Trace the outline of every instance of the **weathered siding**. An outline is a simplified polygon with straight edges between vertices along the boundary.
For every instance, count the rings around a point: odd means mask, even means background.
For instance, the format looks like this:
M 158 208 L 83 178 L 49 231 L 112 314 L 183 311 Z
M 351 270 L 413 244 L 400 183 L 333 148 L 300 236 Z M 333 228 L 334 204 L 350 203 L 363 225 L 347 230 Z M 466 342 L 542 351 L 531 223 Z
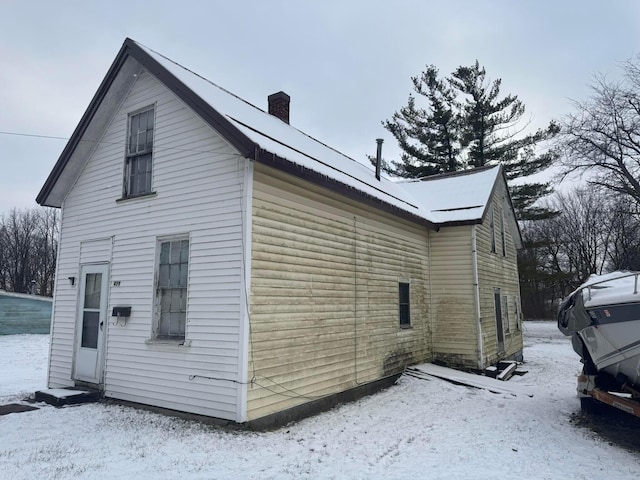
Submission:
M 443 227 L 437 232 L 430 232 L 430 242 L 431 254 L 430 258 L 432 315 L 433 319 L 433 346 L 434 358 L 453 366 L 476 368 L 478 363 L 477 340 L 476 295 L 473 274 L 473 266 L 471 226 L 457 226 L 455 227 Z
M 499 359 L 505 358 L 522 353 L 523 346 L 522 331 L 516 326 L 521 322 L 516 323 L 516 302 L 520 313 L 520 298 L 517 262 L 517 251 L 509 229 L 505 224 L 506 256 L 503 256 L 501 234 L 503 216 L 508 214 L 508 204 L 506 187 L 503 182 L 499 182 L 491 200 L 495 217 L 494 224 L 496 252 L 491 252 L 491 233 L 489 213 L 491 209 L 487 209 L 487 215 L 482 224 L 477 227 L 478 273 L 480 288 L 480 304 L 482 323 L 483 347 L 485 364 L 495 363 Z M 508 303 L 508 310 L 503 312 L 504 346 L 504 352 L 498 352 L 495 308 L 494 303 L 494 288 L 500 288 L 501 297 L 507 295 Z M 506 327 L 507 315 L 509 326 L 509 333 Z
M 51 388 L 73 385 L 71 377 L 78 283 L 72 287 L 66 278 L 79 276 L 81 262 L 110 262 L 109 310 L 116 305 L 129 305 L 133 309 L 126 325 L 109 322 L 107 329 L 104 387 L 106 396 L 195 413 L 238 420 L 242 413 L 237 401 L 239 376 L 242 264 L 242 206 L 245 160 L 148 73 L 141 73 L 63 204 L 61 234 L 49 381 Z M 155 289 L 154 284 L 157 238 L 177 234 L 189 235 L 190 245 L 186 346 L 151 341 Z M 152 186 L 156 196 L 118 201 L 122 194 L 127 113 L 155 104 L 155 121 Z
M 388 216 L 339 197 L 335 194 L 256 165 L 254 184 L 252 238 L 252 277 L 251 281 L 249 378 L 255 380 L 248 388 L 248 419 L 253 419 L 396 373 L 406 364 L 430 359 L 430 334 L 428 322 L 428 233 L 426 229 Z M 398 281 L 411 282 L 411 328 L 400 329 L 398 307 Z

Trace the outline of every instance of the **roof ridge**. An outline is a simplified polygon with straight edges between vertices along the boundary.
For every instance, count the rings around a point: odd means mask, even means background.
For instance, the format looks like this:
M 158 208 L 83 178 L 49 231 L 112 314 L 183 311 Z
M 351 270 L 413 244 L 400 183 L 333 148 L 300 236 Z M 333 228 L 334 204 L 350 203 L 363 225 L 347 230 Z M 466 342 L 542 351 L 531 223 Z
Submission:
M 500 166 L 500 163 L 497 163 L 493 165 L 484 165 L 480 167 L 468 168 L 468 169 L 451 172 L 447 172 L 423 177 L 408 179 L 403 179 L 398 183 L 412 183 L 430 181 L 439 180 L 444 178 L 448 178 L 468 175 L 490 170 Z

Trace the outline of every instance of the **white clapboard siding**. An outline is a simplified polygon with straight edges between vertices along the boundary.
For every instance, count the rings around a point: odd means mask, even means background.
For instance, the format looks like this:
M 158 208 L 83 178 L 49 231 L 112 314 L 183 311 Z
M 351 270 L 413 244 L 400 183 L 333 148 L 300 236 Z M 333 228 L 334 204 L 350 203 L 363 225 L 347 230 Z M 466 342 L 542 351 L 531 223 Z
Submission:
M 428 300 L 428 233 L 426 228 L 399 220 L 273 170 L 257 165 L 254 175 L 252 234 L 251 317 L 249 375 L 254 380 L 248 390 L 248 419 L 254 419 L 396 373 L 406 364 L 430 359 Z M 411 285 L 411 329 L 400 329 L 398 314 L 398 281 L 409 281 Z
M 500 181 L 491 200 L 495 217 L 494 224 L 496 252 L 491 252 L 491 237 L 490 220 L 488 216 L 489 208 L 482 224 L 477 226 L 478 274 L 480 289 L 480 300 L 485 364 L 495 363 L 499 358 L 507 357 L 522 351 L 523 345 L 522 332 L 516 328 L 515 313 L 515 301 L 520 302 L 519 285 L 517 262 L 517 251 L 509 229 L 505 226 L 506 256 L 502 255 L 501 231 L 502 214 L 503 209 L 509 208 L 506 198 L 507 193 L 504 184 Z M 503 318 L 505 322 L 508 314 L 510 333 L 505 333 L 504 339 L 505 345 L 505 352 L 498 352 L 496 323 L 494 301 L 494 288 L 500 288 L 501 296 L 508 295 L 508 312 L 503 312 Z
M 430 239 L 431 254 L 430 260 L 433 330 L 433 348 L 434 358 L 450 365 L 475 368 L 478 360 L 475 294 L 474 286 L 471 226 L 442 227 L 438 232 L 431 232 Z
M 71 287 L 66 277 L 79 276 L 79 262 L 99 260 L 87 241 L 98 238 L 109 238 L 111 249 L 104 261 L 111 259 L 109 301 L 109 310 L 116 305 L 133 307 L 126 326 L 108 320 L 104 386 L 105 396 L 239 421 L 238 393 L 240 347 L 240 297 L 242 278 L 242 206 L 245 160 L 163 86 L 147 73 L 142 72 L 111 122 L 100 144 L 92 155 L 63 205 L 61 244 L 49 383 L 51 387 L 72 385 L 71 374 L 77 287 Z M 157 238 L 173 235 L 188 235 L 190 242 L 188 305 L 186 338 L 190 346 L 166 345 L 151 341 L 155 289 L 154 284 Z M 155 121 L 152 183 L 155 196 L 121 201 L 128 112 L 155 105 Z

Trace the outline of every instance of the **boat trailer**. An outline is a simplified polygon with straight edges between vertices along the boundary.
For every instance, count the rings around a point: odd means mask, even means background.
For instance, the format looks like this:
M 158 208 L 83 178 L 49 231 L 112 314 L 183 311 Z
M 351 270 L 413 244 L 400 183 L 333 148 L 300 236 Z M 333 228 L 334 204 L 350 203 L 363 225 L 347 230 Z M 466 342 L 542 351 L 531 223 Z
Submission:
M 605 404 L 618 409 L 640 418 L 640 391 L 637 390 L 625 384 L 622 388 L 623 392 L 610 392 L 597 386 L 597 375 L 589 375 L 582 373 L 578 378 L 578 396 L 580 399 L 582 410 L 587 413 L 596 413 L 601 405 L 600 403 Z

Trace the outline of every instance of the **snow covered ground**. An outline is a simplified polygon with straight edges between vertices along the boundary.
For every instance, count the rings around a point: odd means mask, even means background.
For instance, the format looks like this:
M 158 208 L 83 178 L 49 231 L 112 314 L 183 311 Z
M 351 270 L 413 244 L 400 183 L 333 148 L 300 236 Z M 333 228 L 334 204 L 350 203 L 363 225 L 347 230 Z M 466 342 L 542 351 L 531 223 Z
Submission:
M 403 376 L 393 388 L 271 432 L 259 433 L 233 431 L 116 405 L 90 404 L 59 409 L 41 404 L 39 410 L 0 416 L 0 479 L 42 478 L 69 479 L 97 478 L 180 479 L 368 479 L 447 478 L 489 479 L 502 478 L 567 479 L 595 478 L 637 479 L 640 471 L 640 455 L 601 438 L 575 421 L 580 406 L 575 394 L 576 376 L 580 368 L 579 359 L 552 322 L 525 322 L 525 376 L 510 380 L 536 387 L 534 397 L 495 394 L 434 379 L 429 381 Z M 44 386 L 48 340 L 46 335 L 0 336 L 0 404 L 9 403 Z

